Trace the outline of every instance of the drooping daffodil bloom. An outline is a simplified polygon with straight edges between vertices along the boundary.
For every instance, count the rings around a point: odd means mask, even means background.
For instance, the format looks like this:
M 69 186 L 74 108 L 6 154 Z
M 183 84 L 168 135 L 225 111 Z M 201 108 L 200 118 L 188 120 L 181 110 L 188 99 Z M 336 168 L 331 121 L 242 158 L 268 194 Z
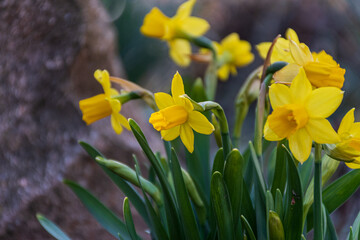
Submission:
M 253 53 L 251 53 L 251 44 L 244 40 L 240 40 L 238 33 L 232 33 L 223 39 L 220 43 L 214 42 L 213 41 L 217 55 L 219 66 L 217 73 L 219 79 L 224 81 L 228 79 L 230 73 L 236 76 L 237 72 L 236 68 L 239 67 L 245 66 L 249 64 L 253 61 L 254 57 Z
M 339 88 L 331 87 L 324 87 L 313 90 L 312 86 L 307 78 L 304 70 L 300 69 L 298 74 L 292 82 L 290 87 L 282 84 L 271 84 L 269 91 L 269 95 L 270 101 L 273 111 L 268 117 L 264 129 L 264 138 L 270 141 L 279 141 L 285 138 L 289 141 L 289 147 L 295 158 L 302 163 L 307 160 L 310 154 L 313 140 L 317 143 L 322 144 L 328 143 L 329 144 L 340 142 L 340 138 L 326 118 L 330 116 L 339 106 L 343 97 L 343 93 Z
M 360 169 L 360 122 L 355 122 L 354 115 L 354 107 L 346 114 L 342 120 L 338 130 L 338 133 L 341 139 L 341 142 L 334 144 L 326 144 L 325 149 L 329 156 L 340 161 L 344 161 L 347 166 L 354 169 Z
M 170 55 L 174 62 L 180 66 L 187 66 L 190 64 L 191 46 L 187 39 L 189 36 L 194 37 L 198 37 L 203 35 L 208 30 L 210 26 L 206 20 L 196 17 L 190 16 L 196 0 L 189 0 L 180 5 L 175 16 L 170 18 L 163 14 L 158 8 L 154 8 L 145 16 L 143 24 L 140 29 L 141 33 L 148 37 L 152 37 L 167 41 L 170 49 Z
M 121 102 L 117 99 L 113 97 L 119 95 L 119 92 L 115 89 L 111 87 L 110 77 L 108 71 L 104 70 L 96 70 L 94 74 L 95 79 L 102 85 L 104 92 L 103 94 L 99 94 L 90 98 L 84 99 L 79 102 L 79 107 L 83 114 L 83 119 L 86 123 L 88 125 L 94 122 L 111 115 L 111 123 L 112 127 L 117 134 L 121 133 L 124 127 L 130 131 L 130 127 L 127 120 L 124 116 L 119 113 L 121 109 Z
M 163 139 L 167 141 L 171 141 L 175 139 L 180 135 L 181 140 L 189 152 L 192 153 L 194 149 L 194 135 L 193 130 L 199 133 L 209 135 L 215 130 L 213 125 L 209 121 L 202 113 L 195 111 L 193 106 L 189 99 L 182 97 L 185 93 L 182 79 L 178 71 L 173 77 L 171 89 L 172 96 L 166 93 L 160 92 L 154 94 L 156 103 L 160 110 L 152 114 L 149 121 L 157 131 L 160 131 Z
M 304 69 L 307 77 L 314 87 L 325 87 L 329 86 L 336 87 L 341 89 L 344 82 L 345 69 L 341 68 L 339 64 L 328 54 L 324 51 L 317 53 L 311 53 L 309 47 L 305 44 L 300 42 L 296 32 L 289 28 L 286 34 L 287 39 L 280 38 L 276 43 L 271 57 L 271 61 L 284 61 L 290 63 L 272 76 L 276 82 L 286 83 L 291 81 L 299 72 L 300 67 Z M 264 43 L 257 46 L 261 56 L 265 58 L 271 43 Z

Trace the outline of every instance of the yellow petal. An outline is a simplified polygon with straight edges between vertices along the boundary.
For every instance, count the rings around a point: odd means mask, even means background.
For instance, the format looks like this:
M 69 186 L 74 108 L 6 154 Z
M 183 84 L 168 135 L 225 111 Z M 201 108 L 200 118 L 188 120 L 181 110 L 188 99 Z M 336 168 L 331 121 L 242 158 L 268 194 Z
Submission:
M 118 112 L 116 113 L 120 112 L 121 108 L 121 104 L 119 100 L 114 99 L 110 99 L 109 102 L 113 113 L 114 112 Z
M 181 30 L 195 37 L 200 36 L 206 33 L 210 27 L 209 23 L 205 20 L 197 17 L 189 17 L 180 22 L 180 26 Z
M 154 94 L 155 100 L 157 106 L 160 110 L 173 105 L 175 104 L 172 97 L 169 94 L 161 92 L 159 92 Z
M 194 134 L 192 129 L 189 124 L 185 123 L 180 126 L 180 137 L 183 143 L 189 152 L 192 153 L 194 149 Z
M 294 30 L 290 28 L 288 28 L 285 35 L 288 40 L 292 40 L 298 44 L 300 44 L 298 36 Z
M 179 103 L 179 104 L 183 102 L 183 101 L 179 99 L 179 95 L 180 96 L 184 94 L 185 94 L 183 81 L 182 78 L 178 72 L 177 71 L 172 80 L 171 90 L 172 96 L 175 102 L 175 103 Z
M 265 59 L 267 55 L 269 49 L 272 43 L 270 42 L 264 42 L 262 43 L 261 43 L 257 45 L 256 44 L 256 48 L 258 52 L 258 53 L 262 59 Z
M 162 130 L 161 133 L 162 139 L 164 139 L 166 141 L 171 141 L 177 138 L 180 134 L 180 126 L 176 126 L 172 128 L 167 130 Z
M 109 97 L 111 96 L 111 85 L 109 77 L 109 74 L 107 70 L 104 70 L 99 73 L 98 70 L 94 73 L 94 75 L 100 84 L 102 85 L 105 95 Z
M 290 90 L 291 91 L 293 100 L 299 102 L 303 102 L 312 92 L 312 87 L 309 81 L 306 76 L 305 71 L 301 68 L 299 71 L 298 75 L 294 78 L 291 85 Z
M 304 67 L 307 76 L 313 85 L 317 87 L 325 87 L 330 86 L 340 88 L 342 88 L 345 78 L 344 79 L 345 69 L 343 69 L 337 64 L 334 66 L 327 63 L 321 62 L 308 62 Z
M 289 40 L 290 42 L 290 51 L 293 58 L 296 63 L 302 66 L 303 66 L 307 63 L 313 60 L 312 55 L 308 47 L 304 44 L 298 44 L 294 41 L 293 40 Z
M 309 134 L 306 130 L 305 128 L 301 128 L 293 134 L 288 138 L 289 142 L 289 146 L 291 151 L 296 159 L 302 163 L 306 161 L 308 158 L 311 152 L 312 144 L 312 140 Z
M 307 100 L 305 106 L 306 108 L 310 118 L 326 118 L 330 116 L 339 106 L 340 105 L 343 98 L 343 91 L 337 88 L 333 87 L 323 87 L 321 88 L 315 89 L 309 96 Z
M 190 63 L 191 47 L 190 43 L 186 40 L 182 39 L 174 39 L 176 40 L 169 41 L 170 55 L 174 62 L 180 66 L 184 67 L 189 65 Z
M 275 82 L 284 83 L 289 83 L 298 75 L 299 71 L 301 68 L 302 67 L 297 64 L 293 63 L 290 63 L 284 67 L 273 75 L 273 80 L 274 78 Z
M 292 103 L 293 100 L 292 99 L 291 93 L 289 87 L 286 86 L 282 84 L 272 84 L 270 87 L 269 92 L 269 96 L 272 108 L 274 109 L 283 105 Z
M 340 135 L 344 133 L 349 133 L 355 120 L 354 118 L 354 114 L 355 108 L 352 108 L 351 110 L 347 112 L 345 116 L 343 118 L 341 122 L 338 130 L 338 134 Z
M 224 65 L 217 70 L 217 74 L 220 80 L 224 81 L 228 80 L 230 71 L 230 68 L 228 64 L 226 64 Z
M 125 117 L 121 114 L 119 113 L 114 114 L 116 115 L 116 118 L 119 123 L 128 130 L 130 130 L 131 129 L 128 121 L 126 117 Z
M 140 29 L 141 33 L 145 35 L 145 36 L 158 38 L 162 39 L 166 34 L 167 29 L 166 28 L 167 24 L 170 20 L 170 18 L 169 18 L 162 13 L 159 9 L 155 7 L 145 16 L 143 25 L 142 25 Z
M 313 140 L 318 143 L 323 144 L 328 143 L 326 144 L 331 144 L 340 142 L 340 138 L 331 125 L 328 120 L 324 119 L 309 119 L 309 120 L 305 127 L 308 132 Z
M 353 162 L 345 162 L 345 163 L 349 168 L 356 169 L 360 169 L 360 158 L 356 158 Z
M 269 141 L 279 141 L 283 139 L 284 138 L 282 138 L 278 136 L 273 132 L 269 126 L 269 124 L 267 120 L 264 127 L 264 138 Z
M 194 5 L 196 1 L 197 0 L 188 0 L 180 5 L 174 18 L 177 18 L 182 19 L 190 16 Z
M 123 129 L 115 114 L 112 114 L 111 117 L 111 123 L 112 127 L 117 134 L 121 134 L 121 133 Z
M 188 119 L 188 123 L 194 131 L 198 132 L 199 133 L 208 135 L 212 133 L 215 129 L 214 127 L 205 116 L 201 113 L 196 111 L 193 111 L 189 113 Z

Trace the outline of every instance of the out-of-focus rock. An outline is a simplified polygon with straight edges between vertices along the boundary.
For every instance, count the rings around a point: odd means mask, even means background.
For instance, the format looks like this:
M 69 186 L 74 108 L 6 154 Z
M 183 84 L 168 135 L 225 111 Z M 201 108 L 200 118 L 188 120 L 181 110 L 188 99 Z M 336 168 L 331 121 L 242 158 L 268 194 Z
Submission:
M 62 184 L 62 179 L 66 177 L 77 181 L 88 188 L 111 208 L 118 212 L 122 205 L 123 196 L 79 146 L 76 140 L 81 139 L 92 143 L 110 157 L 130 163 L 132 152 L 139 152 L 136 142 L 130 133 L 125 131 L 119 138 L 110 127 L 110 119 L 104 119 L 88 128 L 81 119 L 81 114 L 78 108 L 78 99 L 89 97 L 102 91 L 101 87 L 93 77 L 94 70 L 107 68 L 112 75 L 119 76 L 125 75 L 116 54 L 116 37 L 106 13 L 99 1 L 95 0 L 25 0 L 21 1 L 3 0 L 0 4 L 0 163 L 0 239 L 50 239 L 49 235 L 42 228 L 35 218 L 36 212 L 41 212 L 56 223 L 75 239 L 108 239 L 112 237 L 97 224 L 71 191 Z M 133 104 L 130 109 L 127 105 L 122 110 L 126 116 L 135 118 L 141 111 L 139 106 Z M 138 225 L 141 235 L 146 227 L 140 221 Z

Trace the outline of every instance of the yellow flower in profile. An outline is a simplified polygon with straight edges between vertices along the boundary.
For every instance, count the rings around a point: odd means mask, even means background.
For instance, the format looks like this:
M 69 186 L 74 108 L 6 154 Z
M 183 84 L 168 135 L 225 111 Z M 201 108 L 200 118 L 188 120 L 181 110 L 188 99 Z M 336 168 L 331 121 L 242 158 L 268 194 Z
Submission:
M 289 41 L 290 39 L 294 41 L 298 44 L 300 45 L 304 45 L 304 43 L 300 43 L 298 37 L 296 33 L 293 29 L 289 28 L 288 28 L 285 34 L 285 38 L 279 38 L 276 43 L 273 50 L 270 61 L 272 63 L 279 61 L 284 61 L 290 63 L 294 63 L 294 61 L 291 55 L 289 47 Z M 256 48 L 261 58 L 265 59 L 272 43 L 273 42 L 264 42 L 257 45 Z
M 311 53 L 309 47 L 305 44 L 300 42 L 298 37 L 295 31 L 289 28 L 286 33 L 286 39 L 282 38 L 279 38 L 275 45 L 271 58 L 271 62 L 280 61 L 288 62 L 289 64 L 273 75 L 274 80 L 278 82 L 290 82 L 299 72 L 300 67 L 304 69 L 307 77 L 314 87 L 325 87 L 330 86 L 340 88 L 343 86 L 344 80 L 345 69 L 341 68 L 337 62 L 333 60 L 333 58 L 324 51 L 317 53 Z M 267 42 L 257 45 L 258 52 L 262 58 L 265 58 L 268 50 L 269 50 L 271 43 Z
M 251 52 L 251 46 L 249 42 L 240 39 L 238 33 L 232 33 L 226 37 L 219 43 L 213 42 L 217 53 L 218 61 L 220 65 L 217 73 L 220 80 L 227 80 L 229 76 L 230 72 L 234 75 L 238 74 L 237 73 L 236 67 L 244 66 L 249 64 L 254 60 L 254 56 Z
M 339 160 L 344 161 L 347 166 L 354 169 L 360 169 L 360 122 L 354 122 L 354 107 L 346 114 L 342 120 L 338 130 L 338 133 L 341 139 L 341 142 L 334 145 L 326 145 L 326 150 L 330 157 Z
M 178 71 L 173 77 L 171 89 L 172 97 L 168 94 L 160 92 L 155 94 L 155 100 L 157 105 L 160 110 L 152 114 L 149 121 L 157 131 L 161 131 L 162 138 L 167 141 L 172 141 L 180 135 L 180 137 L 187 150 L 192 153 L 194 149 L 194 135 L 193 130 L 202 134 L 210 134 L 214 131 L 214 127 L 203 114 L 195 110 L 190 100 L 180 96 L 185 95 L 183 81 Z
M 303 46 L 299 45 L 294 41 L 290 40 L 290 51 L 295 63 L 290 63 L 282 69 L 274 74 L 275 81 L 284 82 L 288 82 L 292 78 L 298 74 L 300 68 L 303 68 L 309 80 L 314 87 L 326 87 L 330 86 L 333 87 L 342 88 L 344 80 L 345 69 L 341 68 L 338 63 L 336 63 L 330 55 L 328 55 L 324 50 L 319 53 L 311 53 L 309 49 L 306 45 Z
M 102 85 L 104 92 L 103 94 L 99 94 L 90 98 L 84 99 L 79 102 L 79 106 L 83 114 L 83 119 L 88 125 L 94 122 L 111 115 L 111 123 L 114 130 L 117 134 L 121 133 L 123 129 L 122 126 L 129 130 L 131 130 L 127 120 L 124 116 L 119 113 L 121 109 L 121 101 L 112 97 L 119 95 L 119 93 L 116 89 L 112 88 L 109 77 L 109 73 L 105 70 L 96 70 L 94 74 L 95 79 Z
M 339 106 L 343 97 L 343 93 L 340 89 L 333 87 L 324 87 L 313 90 L 311 85 L 303 69 L 299 69 L 299 73 L 293 81 L 290 87 L 280 84 L 272 84 L 269 90 L 269 95 L 271 104 L 273 111 L 268 118 L 264 128 L 264 138 L 270 141 L 279 141 L 285 138 L 288 139 L 290 149 L 296 159 L 302 163 L 307 160 L 310 154 L 313 140 L 318 143 L 323 144 L 328 143 L 330 144 L 340 142 L 340 138 L 326 118 L 330 116 Z
M 202 35 L 209 29 L 209 25 L 206 20 L 196 17 L 190 16 L 196 0 L 189 0 L 180 5 L 175 16 L 170 18 L 163 14 L 158 8 L 154 8 L 145 16 L 143 24 L 140 29 L 141 33 L 148 37 L 152 37 L 167 41 L 170 49 L 170 56 L 179 66 L 188 66 L 190 62 L 191 46 L 189 42 L 186 38 L 188 36 L 197 37 Z

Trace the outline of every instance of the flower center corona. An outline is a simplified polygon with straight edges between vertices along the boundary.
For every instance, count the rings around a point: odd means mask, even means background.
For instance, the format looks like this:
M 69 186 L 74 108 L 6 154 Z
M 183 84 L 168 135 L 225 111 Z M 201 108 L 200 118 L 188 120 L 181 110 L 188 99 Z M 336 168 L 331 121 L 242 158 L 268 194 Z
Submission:
M 184 107 L 180 105 L 175 105 L 163 109 L 159 111 L 152 114 L 149 120 L 149 121 L 157 131 L 166 130 L 182 124 L 186 122 L 188 118 L 188 113 Z
M 293 104 L 288 104 L 283 106 L 276 108 L 273 112 L 269 117 L 269 127 L 274 131 L 276 135 L 283 138 L 288 137 L 294 133 L 297 130 L 303 127 L 307 124 L 309 118 L 305 108 L 301 105 Z

